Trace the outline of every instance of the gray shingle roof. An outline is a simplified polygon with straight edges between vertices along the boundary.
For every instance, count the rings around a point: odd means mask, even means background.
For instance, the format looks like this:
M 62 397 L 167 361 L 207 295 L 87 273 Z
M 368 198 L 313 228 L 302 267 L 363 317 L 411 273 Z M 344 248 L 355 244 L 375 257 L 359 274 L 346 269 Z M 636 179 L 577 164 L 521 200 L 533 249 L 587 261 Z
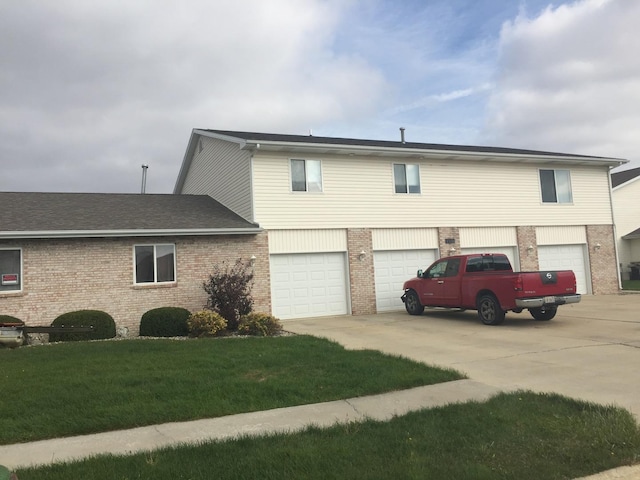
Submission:
M 255 224 L 247 221 L 207 195 L 139 194 L 59 193 L 0 192 L 0 203 L 3 207 L 0 214 L 0 236 L 10 236 L 10 232 L 47 232 L 59 235 L 74 232 L 79 236 L 89 236 L 93 233 L 103 233 L 114 235 L 117 231 L 125 236 L 148 235 L 157 232 L 186 234 L 190 231 L 206 234 L 223 233 L 228 230 L 250 233 L 255 233 L 261 229 Z
M 612 187 L 614 188 L 631 180 L 632 180 L 640 175 L 640 167 L 636 168 L 614 173 L 611 174 Z
M 246 132 L 210 129 L 195 129 L 203 131 L 236 138 L 248 141 L 267 142 L 310 143 L 340 146 L 361 146 L 383 148 L 400 148 L 410 150 L 423 150 L 452 151 L 461 152 L 543 156 L 592 159 L 604 159 L 608 157 L 580 155 L 501 147 L 479 146 L 426 143 L 357 139 L 315 136 Z

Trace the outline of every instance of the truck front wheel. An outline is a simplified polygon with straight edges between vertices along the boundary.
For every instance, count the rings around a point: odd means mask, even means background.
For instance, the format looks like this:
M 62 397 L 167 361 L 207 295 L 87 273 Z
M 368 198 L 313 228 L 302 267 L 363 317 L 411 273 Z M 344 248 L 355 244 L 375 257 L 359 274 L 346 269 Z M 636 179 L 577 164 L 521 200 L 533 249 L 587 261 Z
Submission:
M 416 292 L 412 290 L 405 293 L 405 307 L 407 312 L 411 315 L 421 315 L 424 310 L 424 306 L 420 302 L 418 296 Z
M 557 306 L 549 306 L 551 307 L 537 308 L 533 308 L 529 309 L 530 313 L 535 320 L 542 321 L 546 321 L 550 320 L 554 318 L 557 312 Z
M 484 294 L 478 299 L 477 306 L 478 316 L 484 325 L 498 325 L 504 322 L 505 314 L 495 296 L 488 294 Z

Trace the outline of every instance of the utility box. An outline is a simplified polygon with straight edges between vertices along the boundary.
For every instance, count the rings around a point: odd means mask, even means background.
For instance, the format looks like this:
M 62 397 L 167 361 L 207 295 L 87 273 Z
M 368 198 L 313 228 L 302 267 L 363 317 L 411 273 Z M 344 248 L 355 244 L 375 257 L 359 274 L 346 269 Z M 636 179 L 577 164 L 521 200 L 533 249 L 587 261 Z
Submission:
M 14 325 L 0 324 L 0 344 L 8 347 L 13 348 L 20 346 L 24 341 L 24 334 L 22 328 L 18 328 Z

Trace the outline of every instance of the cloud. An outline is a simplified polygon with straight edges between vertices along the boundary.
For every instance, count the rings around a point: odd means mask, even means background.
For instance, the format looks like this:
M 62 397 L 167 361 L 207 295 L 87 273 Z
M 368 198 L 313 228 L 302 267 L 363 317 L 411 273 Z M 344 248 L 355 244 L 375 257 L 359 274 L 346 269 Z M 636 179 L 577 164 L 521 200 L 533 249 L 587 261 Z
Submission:
M 640 128 L 640 63 L 635 60 L 640 46 L 640 37 L 637 32 L 637 26 L 640 22 L 640 3 L 621 0 L 582 0 L 554 8 L 549 6 L 539 16 L 531 18 L 523 15 L 503 25 L 500 42 L 501 53 L 495 82 L 496 86 L 490 102 L 490 113 L 485 135 L 494 144 L 639 160 L 639 142 L 636 135 Z
M 182 1 L 172 0 L 127 2 L 58 0 L 54 2 L 26 0 L 0 3 L 0 157 L 0 190 L 93 191 L 138 191 L 141 163 L 149 164 L 148 191 L 171 192 L 192 127 L 296 132 L 316 122 L 347 119 L 372 111 L 383 100 L 386 81 L 383 74 L 361 58 L 348 52 L 336 53 L 333 43 L 344 10 L 352 4 L 335 0 L 290 0 Z

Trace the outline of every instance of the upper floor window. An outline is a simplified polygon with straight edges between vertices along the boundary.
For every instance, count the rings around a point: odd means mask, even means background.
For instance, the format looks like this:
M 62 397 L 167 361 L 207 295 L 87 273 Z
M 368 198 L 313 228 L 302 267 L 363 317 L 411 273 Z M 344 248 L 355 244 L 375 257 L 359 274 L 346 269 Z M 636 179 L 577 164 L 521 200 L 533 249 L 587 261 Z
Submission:
M 175 282 L 175 245 L 171 244 L 160 244 L 158 245 L 139 245 L 134 247 L 135 267 L 135 284 Z
M 570 174 L 569 170 L 560 170 L 542 169 L 539 171 L 540 177 L 540 181 L 543 203 L 572 203 L 572 194 Z
M 420 187 L 420 178 L 419 165 L 413 164 L 394 164 L 393 166 L 395 193 L 403 193 L 418 194 L 421 192 Z
M 0 293 L 22 291 L 22 280 L 21 276 L 22 272 L 22 254 L 21 249 L 15 248 L 17 249 L 0 249 Z
M 291 159 L 291 187 L 293 192 L 322 192 L 322 181 L 321 162 L 318 160 Z

